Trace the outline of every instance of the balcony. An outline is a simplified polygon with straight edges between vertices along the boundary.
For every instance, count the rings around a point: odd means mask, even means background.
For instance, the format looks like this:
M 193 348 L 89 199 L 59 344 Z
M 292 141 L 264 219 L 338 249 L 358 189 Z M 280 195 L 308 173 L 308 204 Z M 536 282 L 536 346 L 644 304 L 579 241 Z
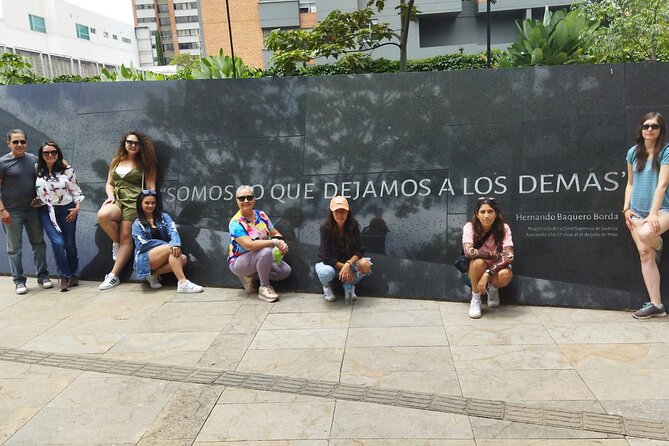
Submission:
M 543 8 L 546 6 L 551 7 L 564 6 L 568 6 L 575 2 L 575 0 L 498 0 L 496 4 L 491 4 L 491 11 L 497 11 L 520 10 L 532 8 Z M 486 0 L 475 0 L 477 5 L 477 13 L 486 13 Z

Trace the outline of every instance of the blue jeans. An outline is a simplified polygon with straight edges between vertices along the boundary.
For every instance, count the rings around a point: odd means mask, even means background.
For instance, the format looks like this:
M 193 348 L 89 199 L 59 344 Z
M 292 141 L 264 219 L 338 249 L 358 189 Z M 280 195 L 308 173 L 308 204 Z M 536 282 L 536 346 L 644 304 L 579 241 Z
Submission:
M 331 282 L 338 276 L 338 272 L 336 269 L 329 265 L 324 264 L 323 262 L 320 262 L 315 265 L 315 271 L 322 285 L 327 286 L 331 286 Z M 361 280 L 369 274 L 363 274 L 359 272 L 355 264 L 351 267 L 353 267 L 354 279 L 351 283 L 343 282 L 343 286 L 345 290 L 350 290 L 354 286 Z
M 78 256 L 75 237 L 76 229 L 76 219 L 69 223 L 65 219 L 69 213 L 69 209 L 75 208 L 75 202 L 70 204 L 61 206 L 53 206 L 57 222 L 63 233 L 58 232 L 49 218 L 47 205 L 40 208 L 40 219 L 46 233 L 51 243 L 59 275 L 68 279 L 72 276 L 78 274 Z
M 39 282 L 48 279 L 48 273 L 46 255 L 46 245 L 44 241 L 42 223 L 41 225 L 38 208 L 24 211 L 8 211 L 13 221 L 9 224 L 3 224 L 3 229 L 6 236 L 7 252 L 14 283 L 17 284 L 21 283 L 25 285 L 26 279 L 23 271 L 22 258 L 22 241 L 23 229 L 25 228 L 27 236 L 32 248 L 33 256 Z

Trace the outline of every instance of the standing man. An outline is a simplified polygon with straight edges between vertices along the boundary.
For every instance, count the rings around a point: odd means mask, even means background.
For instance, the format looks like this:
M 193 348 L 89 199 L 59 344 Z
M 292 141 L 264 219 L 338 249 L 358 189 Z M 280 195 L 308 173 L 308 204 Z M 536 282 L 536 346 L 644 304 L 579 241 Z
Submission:
M 36 156 L 26 152 L 27 144 L 25 132 L 19 129 L 13 129 L 7 133 L 7 142 L 10 152 L 0 158 L 0 216 L 6 237 L 8 257 L 17 294 L 27 294 L 26 278 L 23 273 L 22 256 L 22 234 L 25 229 L 32 248 L 38 283 L 44 288 L 52 288 L 53 285 L 49 278 L 46 259 L 46 247 L 43 236 L 43 230 L 39 216 L 39 210 L 31 206 L 32 200 L 35 196 L 35 187 L 36 175 L 35 170 Z

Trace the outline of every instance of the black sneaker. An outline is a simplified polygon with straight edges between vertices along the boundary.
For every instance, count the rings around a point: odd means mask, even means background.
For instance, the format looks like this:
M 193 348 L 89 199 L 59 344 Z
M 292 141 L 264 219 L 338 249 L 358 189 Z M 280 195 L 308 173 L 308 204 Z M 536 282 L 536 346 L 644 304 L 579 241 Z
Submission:
M 646 302 L 641 309 L 633 313 L 633 317 L 639 319 L 647 319 L 653 317 L 665 317 L 666 313 L 663 305 L 659 308 L 651 302 Z

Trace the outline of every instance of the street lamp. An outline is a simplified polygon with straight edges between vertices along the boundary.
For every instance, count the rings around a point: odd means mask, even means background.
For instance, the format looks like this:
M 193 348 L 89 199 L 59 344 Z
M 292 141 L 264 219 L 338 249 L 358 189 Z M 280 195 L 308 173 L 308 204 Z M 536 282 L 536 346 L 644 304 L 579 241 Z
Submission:
M 233 74 L 233 78 L 236 78 L 236 74 L 235 59 L 233 43 L 232 36 L 231 24 L 229 4 L 229 0 L 225 0 L 226 6 L 226 10 L 228 26 L 229 35 L 231 51 L 232 63 Z
M 486 0 L 487 4 L 487 9 L 486 13 L 487 17 L 487 68 L 491 68 L 491 3 L 495 4 L 497 0 Z

